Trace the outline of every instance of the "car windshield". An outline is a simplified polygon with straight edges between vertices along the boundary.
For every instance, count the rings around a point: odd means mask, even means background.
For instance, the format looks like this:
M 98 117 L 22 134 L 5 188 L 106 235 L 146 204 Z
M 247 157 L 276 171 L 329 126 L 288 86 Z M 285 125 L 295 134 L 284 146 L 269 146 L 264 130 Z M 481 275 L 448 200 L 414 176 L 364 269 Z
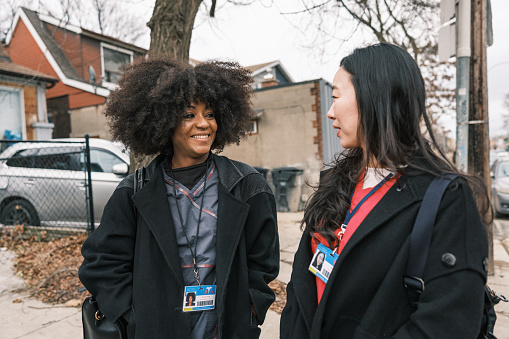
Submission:
M 497 177 L 509 177 L 509 161 L 503 161 L 505 162 L 501 162 L 497 167 Z

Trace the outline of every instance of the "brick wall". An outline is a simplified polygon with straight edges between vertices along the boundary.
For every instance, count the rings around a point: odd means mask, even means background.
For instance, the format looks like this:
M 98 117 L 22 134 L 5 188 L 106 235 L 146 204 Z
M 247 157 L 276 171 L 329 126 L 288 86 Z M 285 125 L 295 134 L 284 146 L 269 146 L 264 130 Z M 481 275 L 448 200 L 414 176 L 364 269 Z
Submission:
M 316 129 L 317 134 L 314 138 L 314 144 L 317 145 L 318 150 L 316 154 L 317 159 L 320 159 L 323 163 L 323 143 L 321 121 L 321 101 L 320 85 L 318 81 L 314 83 L 314 86 L 310 90 L 312 96 L 314 96 L 315 103 L 312 106 L 312 110 L 316 116 L 316 120 L 312 120 L 312 127 Z

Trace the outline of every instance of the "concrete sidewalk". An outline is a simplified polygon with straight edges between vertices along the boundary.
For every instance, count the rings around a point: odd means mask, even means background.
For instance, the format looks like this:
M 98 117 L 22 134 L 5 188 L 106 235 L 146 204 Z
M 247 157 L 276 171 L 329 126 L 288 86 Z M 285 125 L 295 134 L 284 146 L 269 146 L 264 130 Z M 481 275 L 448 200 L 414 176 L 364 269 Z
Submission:
M 15 276 L 12 267 L 13 254 L 3 250 L 0 254 L 0 318 L 2 322 L 0 329 L 0 339 L 39 339 L 43 338 L 60 339 L 75 339 L 82 338 L 81 317 L 81 309 L 76 307 L 52 306 L 11 291 L 23 287 L 23 280 Z M 278 213 L 281 256 L 281 269 L 278 279 L 286 283 L 290 280 L 293 257 L 299 243 L 301 232 L 299 223 L 302 217 L 302 213 Z M 488 283 L 492 288 L 505 296 L 509 297 L 509 239 L 494 239 L 495 275 L 488 278 Z M 500 303 L 496 308 L 498 317 L 495 334 L 500 339 L 509 339 L 509 303 Z M 262 327 L 261 339 L 273 339 L 279 337 L 279 314 L 269 310 L 265 323 Z

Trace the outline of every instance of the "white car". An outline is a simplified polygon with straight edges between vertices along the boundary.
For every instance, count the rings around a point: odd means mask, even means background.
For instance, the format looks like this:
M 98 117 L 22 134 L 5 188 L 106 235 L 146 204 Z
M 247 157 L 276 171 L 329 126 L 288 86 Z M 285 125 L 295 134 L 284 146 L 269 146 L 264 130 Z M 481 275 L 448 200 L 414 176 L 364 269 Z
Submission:
M 89 218 L 88 207 L 88 194 L 85 149 L 85 139 L 58 139 L 42 142 L 31 142 L 25 141 L 15 142 L 0 154 L 0 223 L 6 225 L 24 224 L 29 225 L 86 227 Z M 99 223 L 105 205 L 117 185 L 129 173 L 129 156 L 120 145 L 107 140 L 89 139 L 91 170 L 92 192 L 95 224 Z

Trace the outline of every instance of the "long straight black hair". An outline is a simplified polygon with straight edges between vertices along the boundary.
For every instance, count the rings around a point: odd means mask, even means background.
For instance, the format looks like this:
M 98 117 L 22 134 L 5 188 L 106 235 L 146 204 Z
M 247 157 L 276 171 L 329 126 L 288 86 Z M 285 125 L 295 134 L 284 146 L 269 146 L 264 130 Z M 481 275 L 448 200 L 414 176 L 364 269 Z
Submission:
M 332 168 L 322 173 L 319 186 L 306 205 L 302 226 L 313 236 L 318 233 L 325 237 L 332 248 L 336 238 L 334 232 L 342 223 L 350 204 L 350 195 L 365 168 L 381 166 L 395 172 L 432 173 L 438 175 L 445 173 L 455 173 L 465 178 L 476 193 L 480 192 L 477 199 L 481 215 L 486 215 L 490 208 L 486 187 L 481 179 L 461 172 L 449 161 L 437 145 L 425 107 L 426 97 L 424 80 L 416 62 L 403 48 L 390 44 L 382 43 L 356 49 L 349 55 L 341 60 L 340 66 L 349 74 L 355 91 L 359 115 L 358 135 L 365 148 L 351 148 L 344 151 L 333 161 Z M 421 119 L 424 121 L 430 140 L 423 136 L 420 125 Z M 414 168 L 418 171 L 407 171 Z M 432 147 L 439 152 L 434 152 Z

